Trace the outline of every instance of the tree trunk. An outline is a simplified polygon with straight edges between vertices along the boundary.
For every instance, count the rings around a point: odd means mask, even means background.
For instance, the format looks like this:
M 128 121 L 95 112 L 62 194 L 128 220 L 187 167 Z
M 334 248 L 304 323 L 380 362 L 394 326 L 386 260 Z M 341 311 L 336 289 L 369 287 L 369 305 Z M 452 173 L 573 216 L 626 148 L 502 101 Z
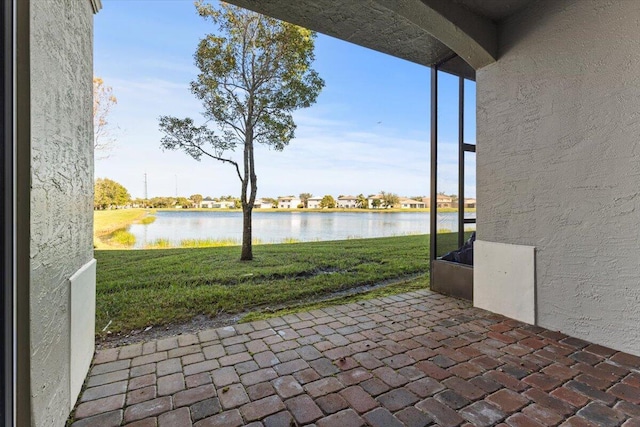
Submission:
M 243 204 L 242 208 L 243 210 L 243 229 L 242 244 L 241 261 L 248 261 L 253 260 L 252 247 L 252 206 L 248 204 Z
M 241 197 L 242 201 L 243 217 L 243 239 L 242 246 L 241 261 L 248 261 L 253 260 L 252 245 L 252 210 L 254 206 L 257 188 L 257 179 L 255 174 L 253 144 L 253 126 L 252 121 L 254 117 L 253 105 L 254 99 L 253 89 L 249 91 L 247 118 L 245 122 L 244 161 L 243 160 L 244 172 L 244 178 L 242 184 L 242 193 Z M 251 189 L 248 199 L 247 196 L 248 183 Z

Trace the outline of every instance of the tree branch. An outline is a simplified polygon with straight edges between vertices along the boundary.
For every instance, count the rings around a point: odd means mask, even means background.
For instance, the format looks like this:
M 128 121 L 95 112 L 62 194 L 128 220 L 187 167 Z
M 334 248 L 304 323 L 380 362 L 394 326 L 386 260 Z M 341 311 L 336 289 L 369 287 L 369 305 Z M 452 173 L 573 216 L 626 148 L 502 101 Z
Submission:
M 235 168 L 238 176 L 241 182 L 245 182 L 241 174 L 238 163 L 232 160 L 213 155 L 204 150 L 200 147 L 195 145 L 193 145 L 193 147 L 198 149 L 199 151 L 208 156 L 211 158 L 227 163 L 232 164 Z
M 221 85 L 224 90 L 228 93 L 235 103 L 235 110 L 239 112 L 243 120 L 247 120 L 246 119 L 244 112 L 243 105 L 238 98 L 231 88 L 228 87 L 229 83 L 225 81 Z

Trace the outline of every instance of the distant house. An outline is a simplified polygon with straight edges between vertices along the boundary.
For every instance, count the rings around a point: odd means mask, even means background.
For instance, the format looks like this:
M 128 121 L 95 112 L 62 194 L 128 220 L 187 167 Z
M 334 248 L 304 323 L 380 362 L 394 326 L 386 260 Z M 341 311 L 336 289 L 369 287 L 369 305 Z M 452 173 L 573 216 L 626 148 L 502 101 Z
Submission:
M 451 197 L 444 195 L 438 195 L 437 198 L 437 203 L 438 207 L 442 207 L 445 208 L 450 207 L 454 207 L 454 199 Z
M 278 208 L 283 209 L 293 209 L 297 208 L 298 205 L 302 203 L 300 199 L 293 196 L 285 196 L 281 197 L 278 197 Z
M 403 197 L 400 197 L 399 200 L 400 207 L 404 209 L 423 209 L 427 206 L 426 205 L 423 201 L 420 201 Z
M 347 195 L 349 196 L 339 196 L 337 200 L 337 207 L 340 208 L 354 208 L 356 207 L 357 199 L 355 196 Z
M 199 207 L 202 208 L 213 208 L 213 204 L 217 202 L 215 202 L 211 200 L 204 200 L 200 202 Z
M 257 199 L 254 204 L 254 208 L 261 209 L 269 209 L 273 208 L 273 204 L 270 200 L 262 199 Z
M 213 200 L 211 208 L 224 209 L 232 208 L 236 205 L 234 201 L 214 201 Z
M 448 208 L 455 207 L 454 204 L 454 200 L 451 196 L 442 195 L 438 194 L 440 195 L 437 195 L 437 207 L 440 208 Z M 425 204 L 426 207 L 430 207 L 430 198 L 426 197 L 428 198 L 423 198 L 422 200 Z
M 378 195 L 372 195 L 367 198 L 368 206 L 368 208 L 374 208 L 374 200 L 378 200 L 377 205 L 378 203 L 378 208 L 382 208 L 383 207 L 383 203 L 382 202 L 383 198 L 381 194 L 376 194 Z
M 465 198 L 464 201 L 464 208 L 476 208 L 476 199 L 474 198 Z
M 320 204 L 322 200 L 322 197 L 312 197 L 307 200 L 307 208 L 310 209 L 321 209 Z

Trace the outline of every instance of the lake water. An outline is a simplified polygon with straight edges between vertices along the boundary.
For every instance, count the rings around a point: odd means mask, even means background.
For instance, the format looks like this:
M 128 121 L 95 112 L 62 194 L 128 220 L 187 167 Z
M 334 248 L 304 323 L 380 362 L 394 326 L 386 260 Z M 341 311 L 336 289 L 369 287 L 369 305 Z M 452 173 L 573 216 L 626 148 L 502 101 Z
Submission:
M 279 243 L 286 239 L 294 239 L 299 241 L 338 240 L 420 234 L 428 234 L 430 217 L 429 212 L 295 212 L 280 211 L 276 212 L 253 212 L 253 237 L 264 243 Z M 142 248 L 158 239 L 168 239 L 175 247 L 184 239 L 232 239 L 240 242 L 242 235 L 242 211 L 177 211 L 157 211 L 155 222 L 147 225 L 133 224 L 128 229 L 136 238 L 135 248 Z M 440 213 L 438 217 L 438 229 L 457 231 L 457 213 Z M 476 216 L 467 212 L 466 216 Z

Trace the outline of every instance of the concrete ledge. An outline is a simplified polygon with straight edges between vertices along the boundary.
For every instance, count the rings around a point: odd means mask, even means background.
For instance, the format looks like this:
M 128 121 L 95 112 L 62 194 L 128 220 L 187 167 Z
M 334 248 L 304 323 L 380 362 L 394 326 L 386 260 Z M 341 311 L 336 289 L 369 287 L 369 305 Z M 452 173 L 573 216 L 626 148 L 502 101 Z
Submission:
M 484 309 L 530 324 L 536 324 L 535 277 L 535 247 L 515 245 L 476 240 L 474 244 L 474 295 L 473 300 L 474 306 Z
M 69 279 L 70 285 L 70 387 L 70 402 L 72 411 L 91 364 L 94 352 L 95 342 L 96 282 L 96 259 L 91 260 L 80 269 Z

